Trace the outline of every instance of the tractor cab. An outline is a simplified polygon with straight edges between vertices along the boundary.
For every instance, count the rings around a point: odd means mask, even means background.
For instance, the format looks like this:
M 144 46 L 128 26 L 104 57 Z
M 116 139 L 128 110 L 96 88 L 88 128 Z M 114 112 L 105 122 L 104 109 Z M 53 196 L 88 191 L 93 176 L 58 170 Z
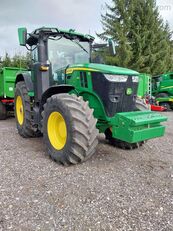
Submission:
M 56 81 L 60 78 L 61 79 L 60 73 L 64 70 L 71 65 L 91 63 L 92 57 L 92 50 L 102 47 L 108 46 L 111 54 L 115 54 L 115 49 L 113 41 L 109 38 L 107 44 L 93 44 L 94 37 L 88 35 L 84 35 L 76 32 L 72 29 L 68 30 L 63 30 L 55 28 L 48 28 L 44 27 L 40 28 L 29 34 L 27 34 L 26 28 L 19 28 L 19 37 L 20 45 L 25 46 L 31 46 L 30 50 L 32 51 L 32 55 L 34 63 L 39 62 L 47 62 L 48 65 L 51 65 L 51 70 L 53 75 L 53 79 Z

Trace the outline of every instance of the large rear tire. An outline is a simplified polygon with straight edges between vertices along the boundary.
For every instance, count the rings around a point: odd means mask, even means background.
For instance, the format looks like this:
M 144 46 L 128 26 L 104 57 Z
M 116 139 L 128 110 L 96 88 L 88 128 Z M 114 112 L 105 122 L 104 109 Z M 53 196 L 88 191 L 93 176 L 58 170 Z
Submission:
M 5 106 L 1 101 L 0 104 L 0 120 L 5 120 L 7 117 L 7 111 Z
M 26 138 L 33 137 L 37 137 L 41 135 L 40 131 L 33 127 L 32 118 L 32 114 L 31 101 L 25 84 L 23 81 L 16 83 L 15 98 L 15 110 L 16 124 L 18 132 L 22 137 Z
M 62 164 L 67 166 L 71 164 L 77 164 L 85 161 L 92 156 L 95 152 L 98 141 L 97 137 L 98 135 L 98 131 L 96 128 L 96 124 L 97 120 L 93 117 L 93 109 L 89 108 L 88 103 L 83 100 L 82 97 L 77 97 L 76 95 L 62 94 L 57 94 L 49 98 L 44 106 L 44 110 L 42 114 L 43 120 L 42 122 L 43 126 L 43 132 L 44 142 L 46 145 L 47 151 L 51 158 L 56 161 Z

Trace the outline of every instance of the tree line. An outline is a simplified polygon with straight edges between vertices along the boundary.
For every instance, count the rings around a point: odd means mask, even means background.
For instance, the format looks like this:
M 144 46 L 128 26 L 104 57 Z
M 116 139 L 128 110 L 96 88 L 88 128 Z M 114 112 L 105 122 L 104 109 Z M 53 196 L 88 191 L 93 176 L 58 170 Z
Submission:
M 0 57 L 0 67 L 13 67 L 24 68 L 28 68 L 31 64 L 31 54 L 32 53 L 28 52 L 24 55 L 16 54 L 13 56 L 12 57 L 6 52 L 4 56 L 5 57 Z

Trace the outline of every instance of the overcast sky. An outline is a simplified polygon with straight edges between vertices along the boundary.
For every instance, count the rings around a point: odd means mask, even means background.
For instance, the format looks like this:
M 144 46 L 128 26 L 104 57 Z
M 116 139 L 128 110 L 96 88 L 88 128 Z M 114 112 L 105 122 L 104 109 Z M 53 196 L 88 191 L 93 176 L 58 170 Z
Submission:
M 95 32 L 102 32 L 102 27 L 100 22 L 101 14 L 105 12 L 105 2 L 111 2 L 111 0 L 31 0 L 27 1 L 21 0 L 0 0 L 0 55 L 3 55 L 7 50 L 12 56 L 15 52 L 24 51 L 18 46 L 17 27 L 27 27 L 28 31 L 30 32 L 36 28 L 42 26 L 54 26 L 66 29 L 73 28 L 83 33 L 90 33 L 95 36 Z M 160 13 L 164 19 L 169 21 L 172 31 L 173 29 L 173 0 L 156 0 L 159 7 Z

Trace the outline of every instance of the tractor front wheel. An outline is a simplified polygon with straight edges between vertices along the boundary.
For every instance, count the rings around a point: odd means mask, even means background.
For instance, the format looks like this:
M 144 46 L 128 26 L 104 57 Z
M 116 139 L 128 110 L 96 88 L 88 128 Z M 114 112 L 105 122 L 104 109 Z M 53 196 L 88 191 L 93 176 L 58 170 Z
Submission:
M 108 128 L 107 130 L 106 128 L 105 134 L 106 140 L 108 140 L 111 145 L 118 148 L 123 149 L 129 150 L 134 149 L 136 149 L 143 145 L 144 141 L 143 142 L 131 143 L 126 142 L 112 137 L 112 131 Z
M 46 145 L 47 151 L 51 158 L 55 161 L 67 166 L 73 164 L 77 164 L 85 161 L 95 153 L 96 147 L 98 143 L 98 139 L 97 138 L 98 134 L 98 130 L 96 128 L 96 124 L 97 120 L 93 117 L 93 110 L 88 106 L 88 102 L 85 102 L 82 97 L 77 97 L 76 95 L 62 94 L 58 94 L 48 98 L 43 110 L 42 115 L 43 119 L 42 121 L 44 142 Z
M 0 120 L 5 120 L 7 117 L 7 111 L 5 106 L 1 101 L 0 104 Z

